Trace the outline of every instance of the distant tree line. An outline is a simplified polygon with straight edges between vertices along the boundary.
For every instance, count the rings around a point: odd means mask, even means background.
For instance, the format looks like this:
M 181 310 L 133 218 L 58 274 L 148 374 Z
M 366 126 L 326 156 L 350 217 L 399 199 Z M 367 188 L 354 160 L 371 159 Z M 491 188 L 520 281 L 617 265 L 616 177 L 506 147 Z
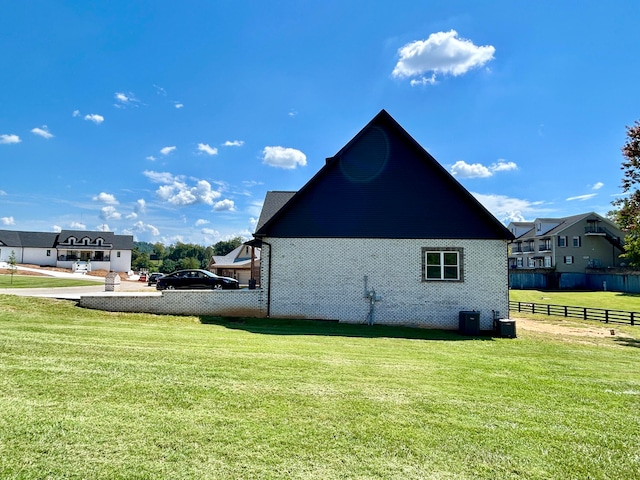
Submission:
M 239 236 L 230 240 L 220 241 L 213 245 L 206 247 L 196 244 L 178 243 L 167 246 L 159 242 L 154 244 L 147 242 L 134 242 L 131 266 L 133 270 L 158 271 L 162 273 L 169 273 L 176 270 L 198 268 L 207 269 L 213 255 L 219 256 L 228 254 L 243 243 L 243 239 Z

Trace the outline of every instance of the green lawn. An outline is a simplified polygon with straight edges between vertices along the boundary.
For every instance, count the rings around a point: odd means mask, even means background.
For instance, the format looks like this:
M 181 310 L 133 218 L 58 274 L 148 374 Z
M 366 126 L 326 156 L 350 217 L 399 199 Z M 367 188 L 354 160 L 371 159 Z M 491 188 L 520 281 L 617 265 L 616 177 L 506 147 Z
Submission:
M 512 289 L 510 292 L 510 300 L 524 302 L 561 305 L 600 308 L 605 309 L 635 311 L 640 311 L 640 294 L 634 294 L 615 292 L 593 291 L 551 291 L 529 290 L 520 290 Z
M 372 478 L 395 479 L 640 479 L 640 330 L 627 327 L 629 335 L 588 341 L 520 331 L 517 339 L 463 337 L 449 332 L 290 320 L 242 320 L 109 313 L 78 308 L 71 302 L 0 295 L 0 478 L 30 479 L 53 478 L 124 479 L 137 478 L 224 479 L 255 478 L 319 479 Z
M 15 274 L 13 277 L 9 274 L 2 274 L 0 277 L 0 289 L 5 288 L 46 288 L 63 287 L 86 286 L 94 286 L 100 282 L 77 279 L 68 279 L 44 276 L 24 275 Z

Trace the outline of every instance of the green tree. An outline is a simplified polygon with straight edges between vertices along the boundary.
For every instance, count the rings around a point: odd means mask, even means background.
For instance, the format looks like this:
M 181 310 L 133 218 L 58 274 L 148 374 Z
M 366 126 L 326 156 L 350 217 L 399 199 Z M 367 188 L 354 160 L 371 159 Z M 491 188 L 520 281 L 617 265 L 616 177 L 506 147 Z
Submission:
M 144 270 L 148 271 L 151 267 L 151 263 L 150 258 L 148 253 L 144 252 L 137 254 L 131 263 L 132 269 L 139 271 Z
M 10 284 L 14 283 L 13 282 L 13 276 L 17 271 L 17 261 L 15 253 L 16 252 L 12 250 L 10 255 L 8 259 L 8 267 L 10 274 Z
M 631 266 L 640 267 L 640 192 L 639 188 L 640 184 L 640 121 L 636 120 L 633 126 L 626 126 L 627 140 L 621 149 L 624 159 L 621 166 L 623 171 L 622 190 L 625 196 L 612 203 L 617 209 L 611 212 L 609 216 L 615 221 L 626 234 L 625 241 L 625 253 L 620 256 L 625 258 Z
M 229 253 L 239 246 L 243 244 L 243 239 L 240 237 L 236 237 L 232 239 L 225 241 L 220 241 L 213 245 L 213 255 L 221 256 Z
M 162 262 L 161 267 L 160 265 L 159 271 L 162 273 L 170 273 L 176 270 L 177 265 L 175 261 L 171 259 L 167 258 L 165 258 Z
M 180 260 L 180 268 L 183 269 L 197 269 L 201 267 L 201 263 L 197 258 L 193 257 L 187 257 Z

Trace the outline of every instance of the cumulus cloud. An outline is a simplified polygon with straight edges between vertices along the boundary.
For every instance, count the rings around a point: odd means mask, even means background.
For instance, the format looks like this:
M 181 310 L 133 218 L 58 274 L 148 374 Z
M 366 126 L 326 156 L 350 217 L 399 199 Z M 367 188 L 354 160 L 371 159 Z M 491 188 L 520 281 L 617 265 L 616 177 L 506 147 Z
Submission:
M 81 115 L 80 111 L 78 110 L 74 110 L 72 114 L 73 117 L 77 117 Z
M 115 197 L 114 195 L 103 192 L 102 192 L 96 196 L 92 197 L 93 202 L 94 201 L 98 201 L 107 204 L 111 205 L 115 205 L 119 203 Z
M 146 157 L 146 160 L 153 161 L 157 160 L 155 159 L 157 158 L 151 155 L 150 155 Z
M 295 169 L 298 165 L 302 166 L 306 166 L 306 155 L 299 150 L 291 148 L 287 148 L 279 146 L 268 146 L 263 149 L 263 163 L 274 167 L 286 169 Z
M 138 214 L 134 212 L 131 212 L 125 216 L 125 219 L 129 220 L 133 220 L 137 218 L 138 218 Z
M 214 210 L 217 211 L 234 211 L 235 209 L 235 205 L 233 201 L 228 199 L 224 199 L 224 200 L 216 202 L 214 205 Z
M 52 232 L 59 233 L 62 231 L 62 227 L 54 224 L 51 228 L 52 230 Z
M 207 144 L 199 143 L 198 146 L 198 151 L 205 153 L 209 155 L 217 155 L 218 153 L 218 149 L 214 147 L 212 147 Z
M 464 161 L 458 161 L 451 167 L 450 172 L 455 176 L 459 178 L 485 178 L 493 176 L 495 172 L 517 170 L 517 165 L 513 162 L 508 162 L 501 160 L 487 167 L 484 165 L 479 163 L 469 164 Z
M 138 199 L 135 204 L 134 207 L 134 212 L 139 213 L 137 214 L 145 213 L 146 211 L 146 201 L 143 199 Z
M 213 205 L 215 200 L 221 196 L 221 193 L 212 189 L 210 183 L 205 180 L 199 180 L 193 187 L 182 181 L 175 180 L 173 183 L 160 186 L 156 192 L 159 197 L 171 204 L 178 206 L 184 206 L 203 203 L 209 205 Z
M 86 230 L 86 225 L 80 222 L 74 222 L 76 221 L 69 223 L 69 227 L 72 229 L 79 230 Z
M 99 216 L 102 219 L 106 221 L 111 220 L 120 220 L 122 216 L 119 212 L 117 212 L 116 208 L 110 205 L 101 208 L 101 212 Z
M 18 135 L 12 134 L 3 134 L 1 135 L 0 136 L 0 144 L 13 144 L 20 143 L 21 141 L 20 137 Z
M 597 190 L 601 189 L 604 185 L 604 183 L 602 182 L 596 182 L 592 187 L 593 190 Z
M 411 85 L 418 85 L 435 84 L 438 75 L 450 75 L 457 76 L 462 75 L 474 68 L 481 67 L 494 58 L 495 49 L 492 45 L 477 46 L 469 40 L 458 37 L 458 33 L 454 29 L 447 32 L 439 32 L 431 34 L 426 40 L 416 40 L 405 45 L 398 50 L 399 59 L 392 73 L 395 78 L 412 78 Z
M 179 102 L 174 102 L 174 105 L 176 109 L 182 109 L 184 107 L 183 103 Z
M 4 225 L 15 225 L 15 220 L 13 216 L 10 216 L 6 217 L 0 217 L 0 223 L 2 223 Z
M 228 147 L 239 147 L 243 145 L 244 143 L 244 141 L 240 140 L 236 140 L 232 141 L 225 141 L 223 145 L 223 146 Z
M 36 135 L 40 136 L 46 139 L 49 139 L 54 137 L 54 135 L 49 132 L 47 125 L 43 125 L 42 127 L 36 127 L 31 130 L 32 133 Z
M 88 121 L 92 121 L 94 123 L 99 125 L 100 124 L 104 121 L 104 117 L 102 115 L 96 114 L 89 114 L 85 115 L 84 119 Z
M 590 199 L 596 196 L 598 194 L 594 193 L 590 193 L 592 194 L 587 194 L 575 196 L 570 197 L 566 198 L 566 201 L 576 201 L 574 200 L 581 201 L 585 201 Z
M 504 195 L 486 194 L 482 194 L 471 192 L 474 197 L 497 218 L 504 223 L 512 221 L 525 221 L 525 218 L 535 218 L 550 211 L 544 207 L 541 201 L 532 202 L 528 200 L 509 197 Z
M 173 152 L 178 147 L 174 146 L 166 146 L 168 147 L 163 147 L 160 151 L 161 154 L 166 156 Z
M 133 231 L 140 233 L 147 232 L 151 233 L 151 235 L 156 236 L 160 234 L 159 230 L 154 226 L 150 224 L 146 224 L 141 221 L 137 221 L 133 226 Z
M 220 235 L 219 231 L 213 229 L 205 228 L 200 231 L 204 234 L 204 235 L 217 237 Z
M 199 219 L 195 222 L 195 226 L 197 227 L 211 223 L 207 220 L 203 219 Z

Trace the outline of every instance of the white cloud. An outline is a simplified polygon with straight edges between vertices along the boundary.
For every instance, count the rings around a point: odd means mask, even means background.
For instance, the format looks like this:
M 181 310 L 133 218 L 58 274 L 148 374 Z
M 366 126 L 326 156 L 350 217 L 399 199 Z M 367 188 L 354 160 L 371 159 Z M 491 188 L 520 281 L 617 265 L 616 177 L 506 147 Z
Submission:
M 209 155 L 217 155 L 218 153 L 218 149 L 214 147 L 212 147 L 207 144 L 199 143 L 198 146 L 198 151 L 203 152 Z
M 458 161 L 451 167 L 450 172 L 455 176 L 461 178 L 485 178 L 493 176 L 495 172 L 517 170 L 517 165 L 513 162 L 508 162 L 501 160 L 488 167 L 479 163 L 469 164 L 464 161 Z
M 203 203 L 209 205 L 213 205 L 215 200 L 221 196 L 221 193 L 212 189 L 210 183 L 205 180 L 199 180 L 195 186 L 189 186 L 184 182 L 176 179 L 172 183 L 160 186 L 155 193 L 162 199 L 173 205 L 180 206 L 184 206 Z
M 174 105 L 176 109 L 182 109 L 184 107 L 183 103 L 179 102 L 174 102 Z
M 598 194 L 594 193 L 590 193 L 592 194 L 587 194 L 575 196 L 570 197 L 566 198 L 566 201 L 574 201 L 576 200 L 581 201 L 585 201 L 590 199 L 596 196 Z
M 92 200 L 102 202 L 106 204 L 115 205 L 119 203 L 115 197 L 114 195 L 103 192 L 102 191 L 99 195 L 92 197 Z
M 239 147 L 243 145 L 244 143 L 244 141 L 240 140 L 236 140 L 232 141 L 225 141 L 223 145 L 223 146 L 228 147 Z
M 86 230 L 86 225 L 80 222 L 74 222 L 76 221 L 72 222 L 71 222 L 69 226 L 71 229 L 80 230 Z
M 134 207 L 134 212 L 139 213 L 145 213 L 146 211 L 146 201 L 143 199 L 138 199 Z
M 15 225 L 15 220 L 13 216 L 8 216 L 10 217 L 0 217 L 0 223 L 2 223 L 4 225 Z
M 54 224 L 51 228 L 52 228 L 52 232 L 59 233 L 62 231 L 62 227 Z
M 228 199 L 223 200 L 215 203 L 214 208 L 215 211 L 234 211 L 235 209 L 235 205 L 233 201 Z
M 539 201 L 533 202 L 523 199 L 514 198 L 503 195 L 487 194 L 482 194 L 471 192 L 474 197 L 497 218 L 505 223 L 512 221 L 525 221 L 525 218 L 534 218 L 551 211 L 543 206 L 543 202 Z
M 137 218 L 138 218 L 138 214 L 134 212 L 131 212 L 125 216 L 125 219 L 129 220 L 133 220 Z
M 171 173 L 167 172 L 144 171 L 143 174 L 145 176 L 155 183 L 170 183 L 174 182 L 175 178 Z
M 592 187 L 593 190 L 597 190 L 601 189 L 604 185 L 604 183 L 602 182 L 596 182 Z
M 400 78 L 418 77 L 411 82 L 412 85 L 422 84 L 423 85 L 435 83 L 437 75 L 448 75 L 459 76 L 474 68 L 482 66 L 494 58 L 495 48 L 489 45 L 485 46 L 476 46 L 469 40 L 458 37 L 458 33 L 454 29 L 447 32 L 439 32 L 431 34 L 426 40 L 418 40 L 408 43 L 398 50 L 399 59 L 392 73 L 393 77 Z M 428 71 L 431 75 L 425 75 Z
M 153 161 L 157 160 L 155 159 L 157 158 L 151 155 L 150 155 L 146 157 L 146 160 Z
M 12 134 L 3 134 L 1 135 L 0 136 L 0 144 L 13 144 L 20 143 L 21 141 L 20 137 L 18 135 Z
M 72 114 L 73 117 L 77 117 L 81 115 L 79 110 L 74 110 Z
M 201 234 L 202 233 L 205 235 L 217 237 L 220 235 L 219 231 L 213 229 L 205 228 L 201 230 Z
M 138 233 L 147 232 L 151 233 L 154 236 L 158 236 L 160 233 L 158 229 L 154 226 L 150 224 L 146 224 L 141 221 L 137 221 L 133 226 L 133 230 Z
M 286 169 L 295 169 L 298 165 L 302 166 L 306 166 L 306 155 L 302 152 L 296 149 L 277 146 L 268 146 L 263 149 L 263 163 L 275 167 Z
M 94 122 L 96 124 L 100 124 L 104 121 L 104 117 L 102 115 L 96 114 L 86 114 L 84 118 L 85 120 Z
M 493 175 L 491 171 L 487 167 L 483 165 L 478 163 L 474 164 L 468 164 L 462 160 L 458 160 L 451 168 L 451 172 L 454 176 L 462 178 L 484 178 L 489 177 Z
M 102 219 L 106 221 L 111 220 L 120 220 L 122 216 L 119 212 L 117 212 L 115 207 L 111 206 L 106 206 L 101 208 L 101 212 L 99 216 Z
M 113 105 L 119 108 L 124 108 L 128 106 L 136 106 L 140 102 L 133 93 L 129 92 L 128 94 L 121 92 L 117 92 L 113 95 L 117 103 Z
M 507 162 L 502 160 L 500 160 L 496 163 L 492 164 L 490 168 L 492 172 L 505 171 L 517 170 L 518 168 L 515 162 L 510 162 L 512 161 Z
M 176 150 L 176 146 L 166 146 L 168 147 L 163 147 L 160 151 L 161 154 L 164 155 L 168 155 L 175 150 Z
M 108 224 L 104 223 L 96 226 L 96 230 L 99 231 L 106 232 L 110 231 Z
M 199 219 L 195 222 L 195 226 L 197 227 L 211 223 L 207 220 L 203 219 Z
M 48 129 L 47 125 L 43 125 L 42 127 L 36 127 L 31 130 L 31 132 L 42 137 L 46 139 L 49 139 L 54 137 L 54 135 L 49 132 Z
M 2 190 L 0 190 L 0 196 L 7 195 L 6 191 Z

